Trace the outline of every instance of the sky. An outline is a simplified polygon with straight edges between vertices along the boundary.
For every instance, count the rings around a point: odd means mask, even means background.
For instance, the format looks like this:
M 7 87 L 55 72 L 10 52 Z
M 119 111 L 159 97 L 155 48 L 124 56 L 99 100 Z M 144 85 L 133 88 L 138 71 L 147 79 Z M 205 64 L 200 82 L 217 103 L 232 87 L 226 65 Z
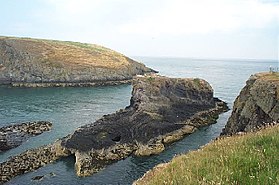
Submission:
M 179 57 L 200 58 L 245 59 L 270 59 L 277 60 L 279 56 L 279 0 L 136 0 L 23 0 L 0 0 L 0 35 L 52 39 L 82 42 L 98 44 L 120 52 L 129 56 Z

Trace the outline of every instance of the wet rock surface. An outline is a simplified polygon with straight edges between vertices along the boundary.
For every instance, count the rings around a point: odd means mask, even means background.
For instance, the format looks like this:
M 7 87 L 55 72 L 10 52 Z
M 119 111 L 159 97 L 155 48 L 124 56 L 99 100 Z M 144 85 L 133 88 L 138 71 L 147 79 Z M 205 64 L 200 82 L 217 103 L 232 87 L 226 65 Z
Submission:
M 52 123 L 44 121 L 38 121 L 36 122 L 29 122 L 11 125 L 4 127 L 0 128 L 0 152 L 2 152 L 16 147 L 20 145 L 24 142 L 30 137 L 42 134 L 43 132 L 48 131 L 52 128 Z
M 236 99 L 234 103 L 232 114 L 229 119 L 226 125 L 221 134 L 222 135 L 232 135 L 238 133 L 245 132 L 249 132 L 257 130 L 263 127 L 267 124 L 276 124 L 279 120 L 279 73 L 259 73 L 254 75 L 253 75 L 247 80 L 246 85 L 241 91 L 239 95 Z
M 53 144 L 44 146 L 34 149 L 28 150 L 16 156 L 12 157 L 8 160 L 6 162 L 0 163 L 0 184 L 2 184 L 9 181 L 10 180 L 14 177 L 28 172 L 33 171 L 62 157 L 69 156 L 71 153 L 67 150 L 61 147 L 61 141 L 58 141 L 54 143 Z M 34 180 L 39 180 L 39 178 L 35 178 Z

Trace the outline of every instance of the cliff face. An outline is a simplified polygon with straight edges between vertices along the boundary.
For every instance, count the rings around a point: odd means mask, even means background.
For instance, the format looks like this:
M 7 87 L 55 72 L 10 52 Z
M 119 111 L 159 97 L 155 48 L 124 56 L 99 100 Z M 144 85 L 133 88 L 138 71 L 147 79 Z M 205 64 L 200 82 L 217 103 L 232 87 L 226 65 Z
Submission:
M 140 156 L 146 156 L 162 152 L 167 144 L 183 138 L 183 136 L 192 133 L 198 128 L 215 122 L 219 114 L 227 109 L 225 103 L 213 97 L 213 91 L 210 85 L 206 81 L 199 79 L 179 79 L 162 77 L 153 75 L 153 76 L 138 77 L 133 80 L 133 89 L 131 103 L 127 108 L 116 113 L 105 116 L 94 123 L 80 128 L 62 142 L 62 147 L 67 149 L 76 155 L 76 168 L 78 176 L 84 176 L 89 175 L 97 171 L 103 166 L 117 160 L 122 159 L 132 154 Z
M 127 80 L 131 80 L 133 76 L 150 72 L 153 72 L 153 70 L 121 54 L 106 48 L 97 45 L 74 42 L 67 42 L 48 40 L 23 38 L 5 37 L 0 37 L 0 84 L 3 83 L 12 84 L 16 86 L 24 85 L 27 86 L 31 86 L 35 83 L 39 86 L 50 86 L 53 84 L 65 83 L 68 85 L 72 85 L 76 84 L 80 85 L 84 84 L 93 85 L 105 84 L 104 82 L 111 84 L 116 81 L 125 83 Z
M 234 134 L 238 132 L 247 132 L 255 130 L 258 127 L 264 126 L 266 123 L 279 122 L 279 73 L 260 73 L 251 76 L 246 83 L 246 85 L 241 91 L 239 95 L 235 100 L 233 109 L 232 114 L 227 123 L 221 135 L 229 135 Z

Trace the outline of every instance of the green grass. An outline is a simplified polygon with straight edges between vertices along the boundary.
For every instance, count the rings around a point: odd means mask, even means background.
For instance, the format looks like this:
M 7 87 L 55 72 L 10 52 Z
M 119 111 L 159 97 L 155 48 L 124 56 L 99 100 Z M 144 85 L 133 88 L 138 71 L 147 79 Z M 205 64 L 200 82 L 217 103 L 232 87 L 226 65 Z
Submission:
M 143 179 L 136 184 L 178 184 L 230 184 L 253 185 L 268 185 L 279 184 L 279 126 L 275 126 L 260 131 L 256 133 L 251 133 L 241 136 L 237 136 L 221 139 L 211 143 L 199 150 L 190 152 L 187 154 L 176 157 L 169 163 L 162 167 L 154 168 L 151 172 L 147 173 Z

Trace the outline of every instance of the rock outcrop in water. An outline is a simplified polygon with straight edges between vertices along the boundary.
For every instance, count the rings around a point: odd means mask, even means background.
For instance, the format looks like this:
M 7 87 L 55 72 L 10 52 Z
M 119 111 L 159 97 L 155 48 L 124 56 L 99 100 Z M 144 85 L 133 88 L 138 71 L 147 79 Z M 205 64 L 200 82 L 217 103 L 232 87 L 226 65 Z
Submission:
M 45 146 L 40 147 L 36 149 L 34 149 L 28 150 L 16 156 L 9 158 L 9 160 L 0 164 L 0 184 L 2 184 L 9 181 L 10 180 L 14 177 L 28 172 L 33 171 L 48 164 L 53 162 L 58 159 L 62 157 L 69 156 L 71 153 L 67 150 L 61 147 L 61 141 L 58 141 L 53 144 Z
M 8 150 L 16 147 L 20 145 L 30 137 L 38 135 L 50 130 L 52 126 L 52 123 L 44 121 L 38 121 L 36 122 L 29 122 L 12 125 L 7 126 L 0 128 L 0 152 Z
M 193 132 L 198 128 L 215 122 L 220 113 L 227 110 L 226 104 L 218 99 L 213 97 L 213 91 L 210 85 L 206 81 L 199 79 L 186 79 L 170 78 L 152 75 L 150 76 L 138 77 L 134 79 L 132 95 L 130 106 L 113 114 L 106 115 L 92 124 L 86 125 L 78 129 L 66 139 L 62 141 L 62 145 L 76 155 L 76 168 L 78 176 L 87 176 L 97 171 L 105 165 L 117 160 L 123 159 L 132 154 L 139 156 L 146 156 L 159 153 L 163 151 L 166 144 L 182 139 L 182 137 Z
M 235 134 L 239 132 L 248 132 L 256 130 L 262 127 L 267 123 L 277 123 L 279 120 L 279 73 L 259 73 L 251 76 L 248 80 L 245 87 L 241 91 L 239 95 L 236 99 L 234 103 L 232 114 L 229 119 L 226 125 L 221 134 L 222 135 L 230 135 Z
M 131 59 L 121 54 L 106 48 L 97 45 L 74 42 L 68 42 L 49 40 L 9 37 L 0 37 L 0 84 L 11 84 L 14 86 L 44 87 L 51 86 L 84 86 L 107 85 L 114 85 L 122 83 L 127 83 L 131 81 L 132 77 L 138 74 L 146 74 L 144 73 L 155 72 L 146 66 Z
M 78 176 L 87 176 L 99 171 L 107 165 L 119 160 L 123 159 L 133 154 L 137 156 L 146 156 L 160 153 L 165 149 L 165 145 L 183 138 L 184 136 L 193 132 L 200 127 L 214 123 L 220 113 L 226 111 L 227 107 L 225 103 L 218 99 L 213 97 L 213 90 L 209 84 L 205 81 L 200 79 L 188 79 L 170 78 L 152 75 L 150 76 L 141 76 L 134 78 L 132 95 L 130 105 L 124 109 L 112 114 L 106 115 L 92 124 L 83 126 L 78 129 L 72 134 L 65 137 L 51 145 L 28 151 L 18 156 L 13 157 L 7 162 L 0 164 L 1 176 L 6 181 L 17 175 L 34 170 L 63 156 L 75 155 L 76 161 L 75 165 Z

